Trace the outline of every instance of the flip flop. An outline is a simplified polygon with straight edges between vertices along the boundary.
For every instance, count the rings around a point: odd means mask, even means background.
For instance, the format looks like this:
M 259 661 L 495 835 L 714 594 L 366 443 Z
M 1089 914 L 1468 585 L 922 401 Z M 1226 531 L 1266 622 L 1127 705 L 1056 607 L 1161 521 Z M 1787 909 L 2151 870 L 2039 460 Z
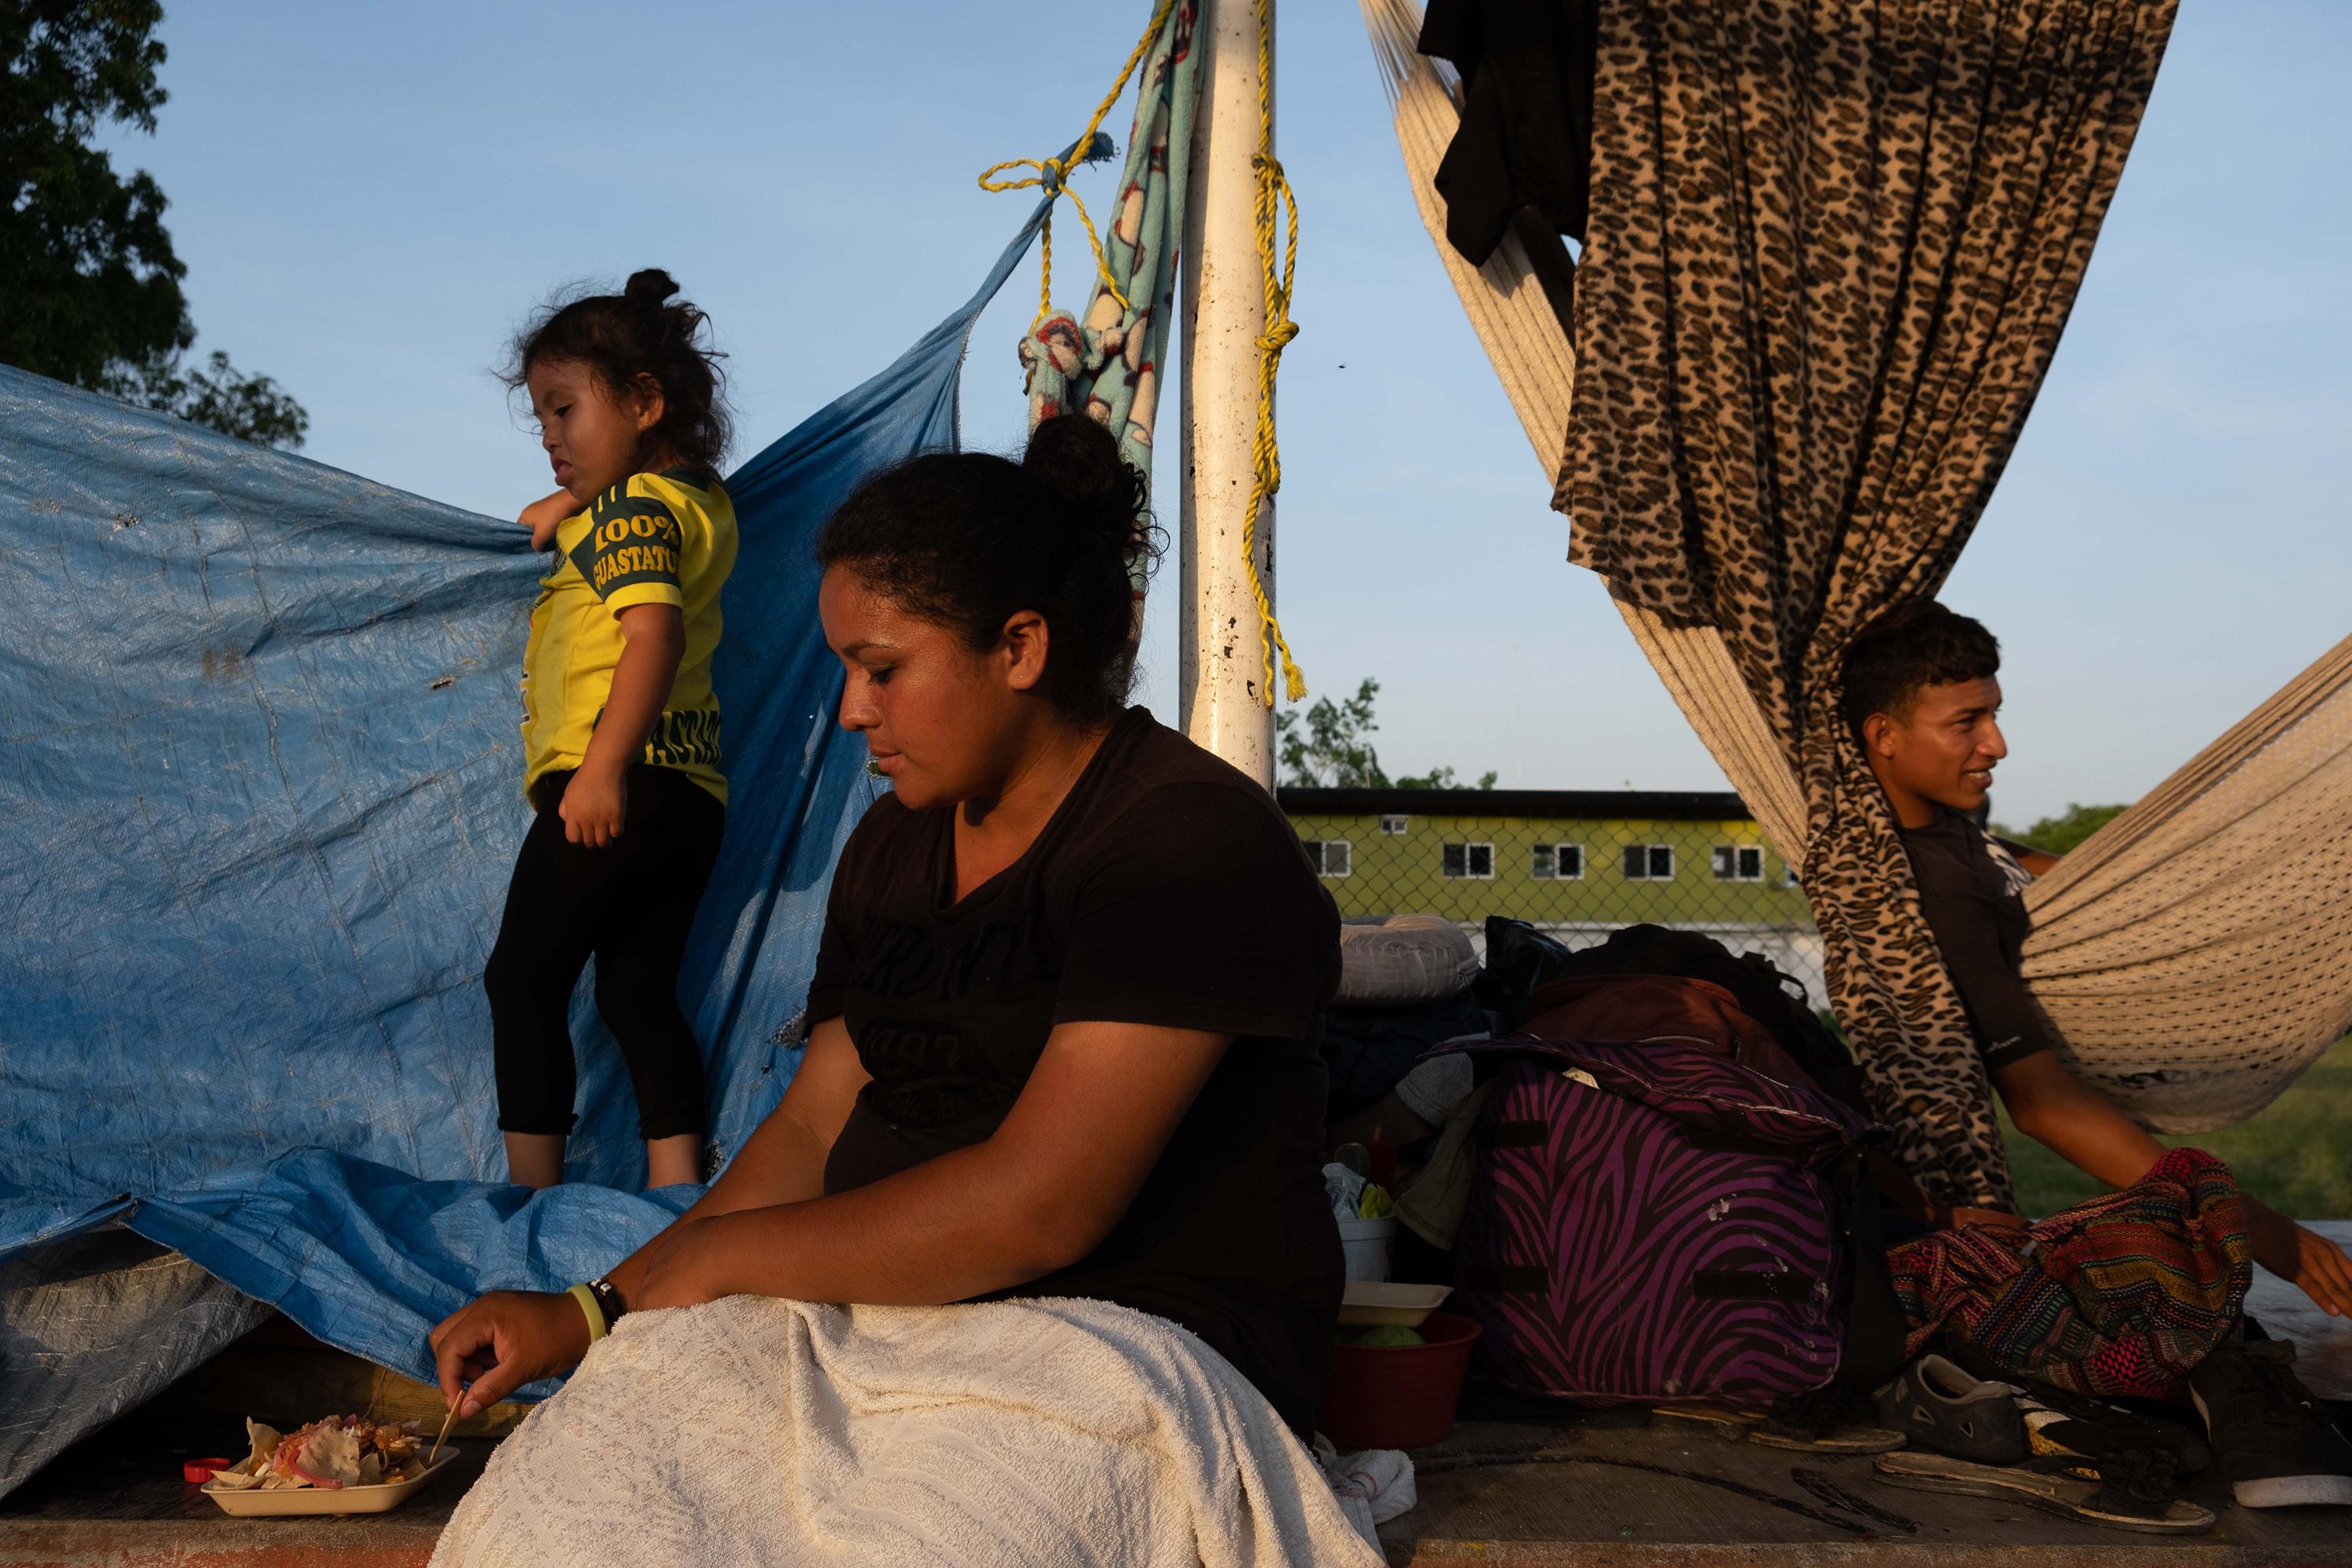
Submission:
M 2103 1483 L 2065 1473 L 2024 1467 L 2000 1468 L 1976 1464 L 1933 1453 L 1915 1450 L 1885 1455 L 1874 1461 L 1874 1471 L 1887 1484 L 1906 1489 L 2012 1501 L 2089 1523 L 2143 1532 L 2200 1534 L 2213 1529 L 2217 1517 L 2209 1510 L 2188 1501 L 2148 1502 L 2136 1500 Z
M 1906 1441 L 1902 1433 L 1875 1426 L 1844 1426 L 1814 1438 L 1786 1430 L 1771 1428 L 1765 1415 L 1703 1406 L 1662 1405 L 1653 1407 L 1653 1415 L 1712 1427 L 1728 1439 L 1792 1451 L 1869 1456 L 1901 1448 Z

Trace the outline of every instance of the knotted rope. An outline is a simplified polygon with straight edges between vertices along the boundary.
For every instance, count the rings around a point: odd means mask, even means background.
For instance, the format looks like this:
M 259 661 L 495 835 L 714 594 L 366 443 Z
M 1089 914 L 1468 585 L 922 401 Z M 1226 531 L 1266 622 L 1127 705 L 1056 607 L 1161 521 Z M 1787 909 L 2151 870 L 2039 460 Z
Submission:
M 1129 303 L 1108 264 L 1100 237 L 1081 198 L 1066 184 L 1067 175 L 1079 163 L 1109 154 L 1107 142 L 1098 153 L 1096 150 L 1100 126 L 1167 20 L 1175 0 L 1159 0 L 1150 20 L 1116 79 L 1069 153 L 1055 158 L 1009 160 L 991 166 L 979 176 L 980 189 L 997 192 L 1042 187 L 1055 196 L 1068 195 L 1087 232 L 1102 285 L 1125 309 Z M 1051 312 L 1052 228 L 1050 214 L 1041 232 L 1043 261 L 1039 306 L 1034 321 L 1042 321 Z M 1035 174 L 1016 179 L 996 180 L 992 176 L 1022 167 L 1037 171 Z
M 1276 619 L 1255 560 L 1255 539 L 1261 510 L 1270 505 L 1282 481 L 1273 396 L 1280 355 L 1300 330 L 1289 314 L 1298 239 L 1297 202 L 1281 165 L 1273 154 L 1271 26 L 1265 5 L 1259 0 L 1256 10 L 1260 129 L 1259 150 L 1251 162 L 1257 179 L 1255 231 L 1264 292 L 1265 330 L 1256 341 L 1260 352 L 1257 422 L 1253 446 L 1254 485 L 1243 532 L 1244 555 L 1260 620 L 1264 701 L 1273 708 L 1275 661 L 1279 653 L 1288 700 L 1296 703 L 1308 689 Z M 1276 232 L 1277 218 L 1286 215 L 1286 238 L 1277 264 Z

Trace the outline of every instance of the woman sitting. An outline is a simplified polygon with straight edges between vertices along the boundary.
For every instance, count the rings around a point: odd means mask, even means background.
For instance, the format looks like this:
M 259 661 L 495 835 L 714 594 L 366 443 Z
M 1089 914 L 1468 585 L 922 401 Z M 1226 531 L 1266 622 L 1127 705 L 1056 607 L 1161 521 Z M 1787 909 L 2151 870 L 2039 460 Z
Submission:
M 1252 781 L 1124 701 L 1132 676 L 1130 565 L 1150 551 L 1141 480 L 1092 421 L 1070 416 L 1042 424 L 1020 463 L 985 455 L 924 455 L 869 481 L 831 521 L 819 541 L 824 633 L 847 672 L 839 722 L 866 739 L 873 770 L 893 785 L 850 836 L 834 880 L 809 1005 L 809 1047 L 782 1101 L 700 1201 L 602 1280 L 572 1295 L 494 1292 L 445 1321 L 431 1336 L 444 1394 L 470 1414 L 533 1380 L 574 1367 L 617 1315 L 750 1294 L 824 1302 L 924 1305 L 1010 1297 L 1091 1298 L 1153 1313 L 1191 1331 L 1249 1379 L 1295 1433 L 1308 1434 L 1330 1354 L 1343 1264 L 1318 1172 L 1324 1073 L 1314 1044 L 1338 972 L 1337 915 L 1274 800 Z

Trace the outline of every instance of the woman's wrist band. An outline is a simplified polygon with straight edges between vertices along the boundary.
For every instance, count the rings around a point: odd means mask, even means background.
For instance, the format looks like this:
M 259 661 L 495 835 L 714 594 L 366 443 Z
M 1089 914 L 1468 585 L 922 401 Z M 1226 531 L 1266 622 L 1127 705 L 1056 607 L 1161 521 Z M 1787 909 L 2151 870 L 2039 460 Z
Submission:
M 586 1288 L 593 1295 L 602 1314 L 608 1333 L 615 1327 L 628 1309 L 620 1290 L 609 1277 L 601 1277 L 587 1283 Z
M 592 1345 L 606 1336 L 609 1325 L 594 1293 L 588 1284 L 575 1284 L 569 1288 L 568 1293 L 579 1305 L 586 1320 Z

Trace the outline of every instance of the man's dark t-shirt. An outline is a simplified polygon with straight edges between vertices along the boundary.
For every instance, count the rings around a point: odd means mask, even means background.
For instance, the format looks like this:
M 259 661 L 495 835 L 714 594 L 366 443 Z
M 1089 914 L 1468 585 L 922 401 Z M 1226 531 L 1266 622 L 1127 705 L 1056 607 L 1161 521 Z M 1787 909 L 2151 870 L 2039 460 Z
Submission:
M 1994 857 L 1985 834 L 1958 814 L 1943 809 L 1927 827 L 1900 831 L 1920 892 L 1924 914 L 1967 1012 L 1987 1069 L 1999 1068 L 2055 1047 L 2048 1021 L 2021 978 L 2021 947 L 2032 927 L 2021 892 L 2031 879 Z
M 875 804 L 852 835 L 836 870 L 810 1001 L 811 1022 L 842 1016 L 870 1078 L 828 1158 L 826 1191 L 852 1190 L 992 1134 L 1020 1093 L 1057 1023 L 1119 1022 L 1226 1033 L 1235 1037 L 1111 1236 L 1078 1264 L 1002 1294 L 1096 1298 L 1160 1315 L 1194 1331 L 1249 1378 L 1296 1431 L 1308 1432 L 1327 1370 L 1344 1267 L 1319 1173 L 1325 1075 L 1315 1043 L 1339 974 L 1337 916 L 1286 820 L 1262 788 L 1137 708 L 1121 717 L 1029 850 L 955 903 L 951 807 L 910 812 L 892 795 Z

